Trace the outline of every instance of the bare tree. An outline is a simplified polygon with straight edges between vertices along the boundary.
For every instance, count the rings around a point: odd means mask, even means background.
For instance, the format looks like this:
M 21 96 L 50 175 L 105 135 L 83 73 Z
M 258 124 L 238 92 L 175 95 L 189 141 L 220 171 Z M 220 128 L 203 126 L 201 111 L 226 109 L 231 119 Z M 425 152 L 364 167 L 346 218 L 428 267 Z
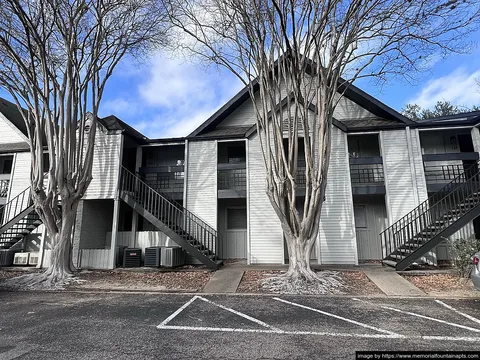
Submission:
M 464 36 L 475 27 L 479 12 L 478 1 L 384 0 L 169 0 L 171 21 L 180 30 L 180 47 L 209 61 L 228 68 L 248 87 L 256 115 L 257 129 L 266 168 L 266 193 L 280 220 L 289 251 L 289 270 L 276 284 L 291 289 L 291 284 L 320 283 L 320 291 L 330 284 L 329 280 L 318 276 L 311 270 L 309 260 L 312 247 L 317 237 L 327 182 L 327 173 L 329 166 L 333 114 L 347 87 L 359 78 L 372 77 L 383 79 L 389 74 L 409 77 L 413 72 L 424 68 L 430 56 L 467 49 Z M 300 160 L 305 162 L 305 200 L 300 205 L 297 193 Z
M 465 106 L 451 104 L 449 101 L 437 101 L 437 102 L 432 109 L 423 108 L 417 104 L 407 104 L 402 110 L 402 114 L 407 117 L 414 121 L 426 120 L 427 119 L 444 116 L 460 114 L 465 112 L 476 111 L 478 110 L 478 106 L 469 107 Z
M 49 286 L 64 282 L 72 276 L 71 238 L 77 206 L 92 179 L 92 165 L 97 124 L 97 115 L 106 84 L 120 61 L 127 55 L 138 56 L 165 41 L 165 14 L 161 3 L 155 0 L 4 0 L 0 9 L 0 86 L 9 92 L 15 100 L 27 127 L 31 153 L 31 186 L 35 208 L 46 227 L 53 249 L 51 265 L 45 273 L 34 278 L 28 278 L 28 282 Z M 48 149 L 49 166 L 48 173 L 44 174 L 43 152 Z M 91 118 L 90 131 L 84 131 L 87 120 Z M 45 178 L 49 184 L 44 188 Z

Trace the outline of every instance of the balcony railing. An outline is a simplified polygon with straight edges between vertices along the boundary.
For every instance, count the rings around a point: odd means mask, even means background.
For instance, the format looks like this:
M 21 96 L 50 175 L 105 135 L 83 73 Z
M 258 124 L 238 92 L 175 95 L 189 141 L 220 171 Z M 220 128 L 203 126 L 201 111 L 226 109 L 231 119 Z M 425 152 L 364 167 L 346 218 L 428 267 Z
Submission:
M 246 163 L 224 164 L 220 163 L 218 166 L 218 190 L 246 190 Z
M 1 180 L 0 181 L 0 198 L 7 197 L 8 193 L 10 180 L 8 179 L 3 179 Z
M 352 187 L 365 186 L 384 186 L 384 177 L 383 164 L 382 157 L 365 157 L 363 158 L 350 158 L 350 171 Z
M 451 153 L 449 154 L 428 154 L 423 156 L 425 177 L 427 185 L 445 184 L 450 182 L 458 177 L 457 181 L 468 178 L 471 174 L 464 172 L 469 171 L 473 171 L 471 166 L 479 159 L 478 153 Z
M 171 193 L 178 194 L 177 198 L 183 198 L 184 184 L 184 166 L 164 166 L 160 167 L 148 167 L 140 168 L 139 172 L 144 182 L 157 191 L 164 193 L 173 194 Z

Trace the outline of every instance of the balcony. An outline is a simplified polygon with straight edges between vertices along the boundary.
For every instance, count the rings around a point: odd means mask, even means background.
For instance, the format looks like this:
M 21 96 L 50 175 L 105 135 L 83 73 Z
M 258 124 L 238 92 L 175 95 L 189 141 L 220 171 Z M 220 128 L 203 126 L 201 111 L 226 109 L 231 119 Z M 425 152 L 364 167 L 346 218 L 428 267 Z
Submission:
M 427 188 L 428 192 L 435 192 L 439 190 L 454 179 L 459 176 L 465 180 L 468 179 L 469 175 L 467 171 L 479 158 L 479 154 L 476 152 L 461 152 L 459 153 L 431 154 L 423 155 L 424 169 Z
M 350 158 L 350 172 L 352 188 L 352 193 L 355 195 L 380 194 L 385 194 L 385 187 L 383 165 L 382 157 L 378 156 L 368 157 Z
M 183 200 L 184 186 L 184 168 L 183 164 L 178 166 L 143 167 L 139 169 L 139 173 L 144 181 L 150 186 L 159 192 L 174 200 Z
M 246 163 L 218 163 L 218 198 L 246 198 Z

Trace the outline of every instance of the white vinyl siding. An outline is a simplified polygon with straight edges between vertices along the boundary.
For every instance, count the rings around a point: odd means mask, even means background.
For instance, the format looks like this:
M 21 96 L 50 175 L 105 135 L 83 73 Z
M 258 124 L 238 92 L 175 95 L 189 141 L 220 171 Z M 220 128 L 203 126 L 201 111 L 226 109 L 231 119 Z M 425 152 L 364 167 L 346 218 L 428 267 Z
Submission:
M 223 121 L 218 125 L 219 128 L 223 127 L 238 126 L 250 126 L 256 123 L 254 108 L 250 99 L 248 99 Z
M 418 204 L 424 202 L 428 197 L 425 175 L 424 170 L 422 153 L 420 141 L 419 133 L 418 129 L 410 129 L 410 135 L 412 150 L 413 162 L 414 166 L 416 187 L 417 188 Z
M 30 152 L 23 152 L 21 153 L 17 153 L 14 157 L 14 161 L 12 169 L 12 179 L 10 189 L 9 197 L 9 201 L 18 195 L 30 186 L 31 160 Z
M 385 131 L 381 132 L 381 136 L 385 174 L 387 196 L 389 209 L 388 208 L 390 225 L 412 210 L 417 206 L 417 200 L 415 199 L 412 180 L 412 175 L 407 143 L 406 130 L 394 130 L 392 131 Z
M 359 120 L 365 118 L 376 118 L 377 116 L 370 112 L 351 100 L 343 96 L 340 100 L 334 112 L 334 118 L 340 121 L 344 119 L 345 120 Z
M 478 128 L 477 127 L 473 127 L 471 131 L 472 140 L 474 149 L 476 152 L 480 152 L 480 132 Z
M 249 213 L 250 261 L 252 264 L 261 263 L 283 263 L 283 232 L 278 218 L 266 194 L 266 172 L 261 150 L 258 134 L 250 139 L 248 147 L 248 166 L 249 188 L 248 194 L 250 207 Z
M 99 126 L 96 133 L 96 137 L 92 173 L 92 180 L 85 194 L 84 199 L 113 199 L 115 196 L 117 184 L 121 149 L 121 134 L 105 134 Z
M 24 137 L 18 129 L 0 113 L 0 144 L 4 144 L 24 142 L 26 141 L 26 137 Z
M 193 213 L 215 229 L 217 228 L 217 145 L 216 141 L 192 141 L 188 143 L 188 159 L 187 164 L 188 168 L 187 173 L 187 209 Z
M 356 241 L 354 224 L 353 203 L 347 148 L 346 144 L 347 138 L 346 134 L 337 128 L 332 126 L 332 137 L 330 163 L 327 178 L 326 199 L 323 205 L 321 215 L 319 236 L 320 258 L 322 264 L 356 264 Z

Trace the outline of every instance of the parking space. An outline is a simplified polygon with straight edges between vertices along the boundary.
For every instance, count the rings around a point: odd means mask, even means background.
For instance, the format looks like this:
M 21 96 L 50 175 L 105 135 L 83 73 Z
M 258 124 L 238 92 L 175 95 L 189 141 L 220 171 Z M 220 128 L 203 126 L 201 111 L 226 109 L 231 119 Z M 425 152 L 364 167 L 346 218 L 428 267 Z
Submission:
M 371 338 L 376 339 L 405 339 L 431 341 L 447 341 L 480 343 L 480 320 L 476 317 L 479 309 L 472 307 L 457 309 L 458 301 L 420 299 L 377 299 L 298 297 L 215 297 L 193 296 L 156 327 L 161 331 L 176 330 L 196 332 L 202 331 L 246 333 L 260 333 L 280 335 L 292 335 Z
M 476 300 L 442 300 L 442 304 L 432 299 L 411 299 L 330 297 L 209 295 L 100 293 L 0 293 L 3 310 L 0 319 L 0 360 L 23 359 L 275 359 L 353 359 L 356 350 L 474 350 L 480 348 L 480 302 Z

